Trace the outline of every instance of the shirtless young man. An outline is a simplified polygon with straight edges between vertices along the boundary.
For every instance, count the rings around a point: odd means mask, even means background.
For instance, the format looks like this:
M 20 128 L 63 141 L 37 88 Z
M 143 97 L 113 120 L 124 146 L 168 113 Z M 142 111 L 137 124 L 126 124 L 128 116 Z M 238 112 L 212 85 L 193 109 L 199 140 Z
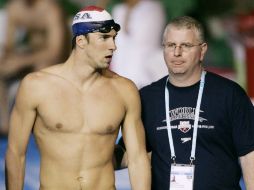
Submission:
M 55 0 L 13 0 L 7 3 L 7 13 L 8 21 L 6 30 L 7 34 L 2 55 L 0 58 L 0 133 L 7 134 L 9 126 L 8 127 L 9 115 L 8 103 L 10 99 L 8 95 L 9 90 L 13 83 L 20 80 L 29 72 L 38 70 L 50 65 L 62 62 L 67 59 L 71 49 L 70 40 L 70 33 L 68 27 L 67 20 L 61 7 Z
M 115 38 L 120 28 L 118 24 L 114 22 L 108 12 L 97 7 L 90 6 L 77 13 L 74 19 L 72 27 L 74 36 L 73 50 L 67 61 L 63 64 L 56 65 L 28 75 L 22 80 L 11 117 L 8 147 L 6 156 L 7 176 L 7 190 L 21 190 L 24 183 L 26 150 L 30 134 L 33 131 L 41 156 L 40 179 L 40 190 L 115 190 L 114 169 L 112 163 L 115 142 L 121 124 L 128 155 L 130 179 L 133 190 L 150 190 L 150 166 L 145 147 L 145 138 L 140 115 L 141 109 L 139 95 L 134 83 L 129 80 L 119 76 L 108 69 L 113 53 L 116 49 Z

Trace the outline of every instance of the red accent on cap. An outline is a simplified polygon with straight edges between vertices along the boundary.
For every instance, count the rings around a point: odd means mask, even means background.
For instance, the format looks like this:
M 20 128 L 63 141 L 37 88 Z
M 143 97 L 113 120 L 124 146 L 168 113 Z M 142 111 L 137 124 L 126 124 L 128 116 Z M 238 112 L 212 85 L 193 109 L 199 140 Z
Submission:
M 86 6 L 88 7 L 84 7 L 81 11 L 97 11 L 101 12 L 105 10 L 101 8 L 96 6 Z

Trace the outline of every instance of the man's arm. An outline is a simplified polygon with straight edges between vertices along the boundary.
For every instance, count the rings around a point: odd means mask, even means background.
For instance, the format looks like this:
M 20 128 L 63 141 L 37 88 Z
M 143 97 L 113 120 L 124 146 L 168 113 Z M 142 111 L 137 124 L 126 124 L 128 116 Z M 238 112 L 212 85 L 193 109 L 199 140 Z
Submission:
M 150 164 L 146 150 L 145 143 L 145 137 L 143 125 L 141 119 L 141 108 L 139 95 L 137 90 L 134 84 L 128 84 L 126 89 L 122 91 L 126 105 L 126 113 L 125 118 L 123 122 L 122 132 L 127 152 L 128 158 L 128 167 L 130 176 L 130 180 L 133 190 L 147 190 L 151 189 L 151 169 Z
M 254 151 L 253 151 L 249 153 L 241 157 L 240 156 L 240 160 L 243 176 L 246 188 L 246 190 L 254 190 Z
M 24 185 L 25 163 L 26 152 L 27 146 L 31 132 L 34 122 L 36 114 L 33 98 L 31 96 L 32 92 L 29 86 L 29 82 L 26 78 L 21 84 L 11 116 L 10 123 L 10 127 L 8 141 L 8 145 L 6 155 L 6 190 L 22 190 Z
M 126 148 L 123 141 L 123 137 L 122 136 L 118 142 L 118 144 L 116 144 L 114 150 L 114 154 L 113 161 L 114 169 L 117 170 L 123 169 L 128 167 L 128 159 L 126 151 Z M 149 161 L 151 161 L 151 156 L 152 152 L 148 152 L 147 154 L 148 154 Z

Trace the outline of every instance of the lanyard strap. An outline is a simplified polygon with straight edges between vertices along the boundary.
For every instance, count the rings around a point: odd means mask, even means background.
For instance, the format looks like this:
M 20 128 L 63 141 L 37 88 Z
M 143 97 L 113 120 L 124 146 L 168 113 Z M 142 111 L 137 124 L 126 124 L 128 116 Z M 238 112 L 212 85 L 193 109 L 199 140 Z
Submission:
M 197 136 L 198 124 L 200 109 L 201 101 L 203 93 L 203 91 L 205 83 L 205 77 L 206 71 L 202 71 L 200 83 L 198 97 L 195 112 L 194 126 L 193 133 L 192 143 L 191 158 L 190 156 L 191 163 L 191 165 L 194 159 L 195 161 L 195 156 L 196 144 Z M 171 159 L 175 162 L 176 157 L 175 152 L 173 140 L 172 135 L 171 127 L 171 123 L 169 111 L 169 90 L 167 86 L 168 80 L 169 82 L 169 76 L 166 81 L 165 90 L 165 100 L 166 116 L 166 120 L 168 136 L 169 143 L 170 147 L 171 155 Z

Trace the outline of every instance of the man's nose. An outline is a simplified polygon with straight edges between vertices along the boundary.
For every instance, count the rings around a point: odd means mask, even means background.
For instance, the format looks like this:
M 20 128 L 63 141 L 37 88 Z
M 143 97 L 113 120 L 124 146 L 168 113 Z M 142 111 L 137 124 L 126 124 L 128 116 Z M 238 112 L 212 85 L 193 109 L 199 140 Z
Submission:
M 182 50 L 181 46 L 176 46 L 174 50 L 174 56 L 181 56 L 182 52 Z
M 115 51 L 117 48 L 116 43 L 115 45 L 115 40 L 113 39 L 111 40 L 109 40 L 109 46 L 110 50 L 111 50 Z

